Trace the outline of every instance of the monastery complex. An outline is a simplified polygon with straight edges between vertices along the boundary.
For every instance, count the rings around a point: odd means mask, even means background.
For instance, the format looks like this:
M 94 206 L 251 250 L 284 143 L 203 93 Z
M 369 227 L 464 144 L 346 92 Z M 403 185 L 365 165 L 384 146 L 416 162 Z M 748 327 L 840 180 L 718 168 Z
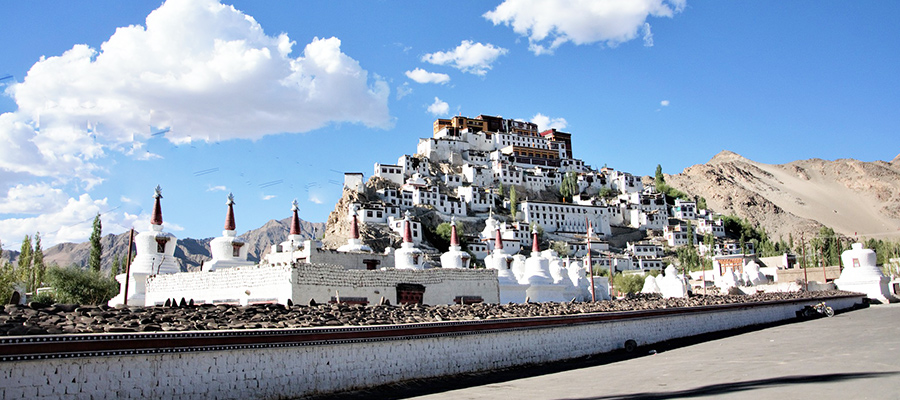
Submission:
M 293 203 L 290 230 L 285 241 L 272 246 L 259 262 L 248 260 L 247 247 L 236 235 L 234 198 L 229 194 L 223 234 L 210 242 L 212 258 L 196 272 L 182 272 L 174 256 L 175 236 L 164 231 L 160 187 L 156 189 L 150 229 L 136 236 L 137 255 L 128 272 L 117 276 L 122 291 L 108 304 L 151 305 L 178 302 L 233 304 L 335 302 L 357 304 L 409 303 L 446 304 L 590 301 L 611 298 L 608 278 L 595 275 L 597 267 L 617 273 L 644 274 L 655 269 L 663 274 L 645 280 L 643 292 L 660 293 L 667 297 L 683 297 L 699 285 L 728 289 L 777 282 L 779 271 L 792 268 L 795 261 L 790 255 L 764 262 L 755 256 L 752 244 L 726 239 L 723 220 L 692 201 L 676 199 L 670 203 L 665 195 L 628 173 L 605 167 L 598 170 L 573 156 L 572 134 L 553 129 L 540 132 L 536 124 L 480 114 L 474 118 L 460 116 L 434 121 L 432 137 L 419 140 L 416 154 L 400 156 L 396 164 L 375 163 L 374 174 L 367 181 L 362 173 L 345 173 L 344 196 L 329 220 L 329 234 L 341 237 L 332 249 L 321 241 L 301 237 L 297 203 Z M 677 247 L 690 244 L 713 260 L 713 270 L 689 275 L 662 260 Z M 853 279 L 854 284 L 887 287 L 886 278 L 865 273 Z M 449 224 L 449 245 L 438 251 L 437 225 Z M 377 247 L 360 232 L 375 232 L 392 245 Z M 701 243 L 700 234 L 712 239 Z

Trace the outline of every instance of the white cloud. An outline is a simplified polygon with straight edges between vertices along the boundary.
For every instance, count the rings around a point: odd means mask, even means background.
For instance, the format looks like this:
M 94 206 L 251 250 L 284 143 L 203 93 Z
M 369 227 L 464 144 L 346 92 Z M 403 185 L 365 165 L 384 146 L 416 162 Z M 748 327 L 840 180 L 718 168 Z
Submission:
M 567 126 L 567 121 L 563 118 L 551 118 L 540 113 L 539 113 L 532 117 L 531 122 L 537 124 L 539 131 L 543 131 L 551 129 L 564 130 Z
M 489 44 L 475 43 L 468 40 L 463 40 L 459 46 L 452 50 L 445 52 L 441 52 L 429 53 L 422 57 L 422 61 L 438 65 L 449 65 L 462 71 L 473 74 L 483 76 L 492 68 L 492 63 L 500 56 L 506 54 L 509 50 Z
M 654 44 L 653 39 L 653 35 L 651 31 L 651 27 L 649 23 L 644 23 L 642 27 L 643 42 L 645 47 L 652 47 Z
M 207 192 L 218 191 L 227 191 L 227 190 L 226 186 L 220 185 L 216 186 L 212 186 L 210 185 L 207 190 Z
M 449 75 L 441 73 L 437 73 L 429 72 L 421 68 L 417 68 L 411 71 L 406 71 L 405 74 L 408 78 L 418 83 L 424 84 L 429 83 L 444 84 L 450 81 Z
M 107 208 L 107 199 L 94 200 L 87 194 L 83 194 L 79 197 L 65 199 L 55 204 L 56 208 L 47 212 L 34 217 L 22 218 L 12 218 L 0 220 L 0 239 L 6 245 L 14 243 L 20 243 L 25 234 L 33 236 L 36 232 L 41 232 L 42 244 L 44 248 L 63 242 L 82 242 L 90 236 L 92 229 L 92 222 L 95 216 Z M 101 217 L 105 233 L 117 228 L 120 232 L 126 230 L 111 216 L 107 222 L 106 217 Z
M 408 82 L 404 82 L 404 84 L 399 86 L 398 87 L 396 93 L 396 99 L 399 100 L 412 93 L 413 91 Z
M 370 74 L 355 60 L 342 52 L 339 38 L 315 38 L 296 56 L 291 55 L 295 43 L 285 33 L 269 37 L 252 17 L 214 0 L 169 0 L 148 15 L 145 26 L 120 27 L 99 49 L 77 44 L 61 55 L 43 58 L 32 66 L 24 80 L 5 88 L 18 104 L 17 112 L 0 115 L 0 170 L 61 179 L 78 178 L 89 186 L 99 183 L 97 161 L 110 149 L 126 152 L 130 148 L 138 159 L 157 158 L 155 154 L 134 152 L 133 142 L 146 140 L 151 134 L 150 127 L 171 129 L 164 135 L 175 144 L 196 139 L 214 141 L 241 138 L 255 139 L 268 134 L 311 131 L 333 122 L 349 122 L 387 129 L 392 123 L 387 104 L 390 89 L 385 81 Z
M 687 0 L 505 0 L 501 5 L 483 15 L 495 25 L 503 24 L 511 27 L 517 34 L 528 37 L 530 50 L 537 55 L 551 53 L 566 41 L 578 45 L 596 43 L 603 43 L 611 47 L 635 39 L 642 32 L 646 45 L 652 45 L 652 34 L 646 21 L 648 17 L 671 17 L 684 9 Z
M 273 199 L 277 197 L 276 195 L 264 195 L 263 197 L 262 195 L 262 200 L 269 200 Z
M 68 197 L 62 190 L 52 187 L 44 182 L 32 185 L 27 185 L 19 184 L 9 189 L 5 198 L 0 198 L 0 214 L 38 214 L 56 209 L 61 204 L 66 203 Z
M 661 106 L 665 107 L 669 106 L 670 102 L 669 100 L 662 100 L 660 103 Z
M 449 111 L 449 104 L 441 100 L 437 97 L 435 97 L 434 103 L 428 106 L 427 111 L 432 114 L 436 116 L 446 115 Z
M 323 204 L 323 202 L 317 194 L 310 193 L 308 198 L 308 202 L 309 201 L 315 204 Z

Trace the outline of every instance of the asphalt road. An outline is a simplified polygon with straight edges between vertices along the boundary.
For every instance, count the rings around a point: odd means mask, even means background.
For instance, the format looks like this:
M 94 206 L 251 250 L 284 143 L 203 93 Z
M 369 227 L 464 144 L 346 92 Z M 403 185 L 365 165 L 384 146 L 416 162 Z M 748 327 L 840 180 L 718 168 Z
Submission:
M 649 346 L 628 354 L 621 353 L 532 367 L 407 383 L 329 397 L 337 399 L 381 398 L 450 399 L 657 399 L 710 398 L 745 399 L 900 399 L 900 305 L 894 304 L 841 313 L 833 317 L 741 330 Z

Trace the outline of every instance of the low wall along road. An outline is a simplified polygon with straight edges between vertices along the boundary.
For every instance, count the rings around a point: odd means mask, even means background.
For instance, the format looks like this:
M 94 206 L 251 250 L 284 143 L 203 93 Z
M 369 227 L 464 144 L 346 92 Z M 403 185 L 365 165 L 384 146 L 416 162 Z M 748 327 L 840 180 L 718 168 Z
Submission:
M 22 336 L 0 338 L 0 398 L 160 398 L 291 398 L 419 379 L 569 359 L 621 349 L 629 339 L 643 345 L 684 337 L 792 319 L 801 308 L 824 300 L 837 310 L 848 309 L 863 301 L 863 295 L 840 295 L 827 298 L 801 299 L 694 307 L 597 313 L 549 317 L 515 318 L 352 327 L 290 329 Z

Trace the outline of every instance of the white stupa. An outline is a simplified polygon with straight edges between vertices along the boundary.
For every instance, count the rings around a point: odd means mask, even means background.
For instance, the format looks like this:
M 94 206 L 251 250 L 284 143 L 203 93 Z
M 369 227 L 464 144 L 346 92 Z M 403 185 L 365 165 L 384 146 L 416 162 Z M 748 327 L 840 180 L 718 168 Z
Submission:
M 664 298 L 680 298 L 687 297 L 688 289 L 683 279 L 678 274 L 677 270 L 673 265 L 669 264 L 664 271 L 664 275 L 659 276 L 656 278 L 656 282 Z
M 570 300 L 565 298 L 565 293 L 566 289 L 565 285 L 555 285 L 553 277 L 550 275 L 549 260 L 541 256 L 536 229 L 532 229 L 532 250 L 531 255 L 526 261 L 524 275 L 519 281 L 520 284 L 528 285 L 527 294 L 530 301 L 539 302 L 564 302 Z
M 641 293 L 648 294 L 661 294 L 662 292 L 660 286 L 658 285 L 656 277 L 648 274 L 645 278 Z
M 459 243 L 455 221 L 455 217 L 452 217 L 450 222 L 451 226 L 451 231 L 450 246 L 448 251 L 440 256 L 442 268 L 455 268 L 457 269 L 470 267 L 471 257 L 467 252 L 462 251 Z
M 892 296 L 889 287 L 890 278 L 885 276 L 876 264 L 876 254 L 873 250 L 864 248 L 861 243 L 853 243 L 850 250 L 845 251 L 840 255 L 843 266 L 840 278 L 834 281 L 839 290 L 865 293 L 869 299 L 876 300 L 883 303 L 896 302 L 896 298 Z
M 769 279 L 760 271 L 760 266 L 756 262 L 751 260 L 744 268 L 744 273 L 748 276 L 745 278 L 746 284 L 755 286 L 767 284 Z
M 425 259 L 424 253 L 413 244 L 409 218 L 409 211 L 407 211 L 404 220 L 403 242 L 400 248 L 395 251 L 395 269 L 415 269 L 420 270 L 424 269 Z
M 176 245 L 176 236 L 163 231 L 163 220 L 161 208 L 161 188 L 157 185 L 154 196 L 155 201 L 149 231 L 138 234 L 134 239 L 136 255 L 130 266 L 128 275 L 124 273 L 116 276 L 116 280 L 120 283 L 120 293 L 108 301 L 108 305 L 114 306 L 126 303 L 126 291 L 127 293 L 127 305 L 145 306 L 146 282 L 149 275 L 176 273 L 182 271 L 174 256 Z
M 236 228 L 233 208 L 234 202 L 233 194 L 229 193 L 226 203 L 228 207 L 224 229 L 221 237 L 217 237 L 210 242 L 210 248 L 212 260 L 203 264 L 202 271 L 213 271 L 217 269 L 254 265 L 255 263 L 247 260 L 248 252 L 248 248 L 242 240 L 236 237 Z
M 499 228 L 495 228 L 495 243 L 493 252 L 485 257 L 485 264 L 487 268 L 497 270 L 500 300 L 500 304 L 513 303 L 524 303 L 526 296 L 526 292 L 527 286 L 519 284 L 512 268 L 514 258 L 504 252 L 503 239 Z
M 363 244 L 360 238 L 357 213 L 355 207 L 352 207 L 350 211 L 351 213 L 351 234 L 347 244 L 341 246 L 336 250 L 339 252 L 366 252 L 370 253 L 374 251 L 367 245 Z
M 299 209 L 297 200 L 295 198 L 292 203 L 292 217 L 290 231 L 287 240 L 286 240 L 278 245 L 273 245 L 273 252 L 278 252 L 274 247 L 279 246 L 281 252 L 291 252 L 299 250 L 303 242 L 300 226 L 298 212 Z

